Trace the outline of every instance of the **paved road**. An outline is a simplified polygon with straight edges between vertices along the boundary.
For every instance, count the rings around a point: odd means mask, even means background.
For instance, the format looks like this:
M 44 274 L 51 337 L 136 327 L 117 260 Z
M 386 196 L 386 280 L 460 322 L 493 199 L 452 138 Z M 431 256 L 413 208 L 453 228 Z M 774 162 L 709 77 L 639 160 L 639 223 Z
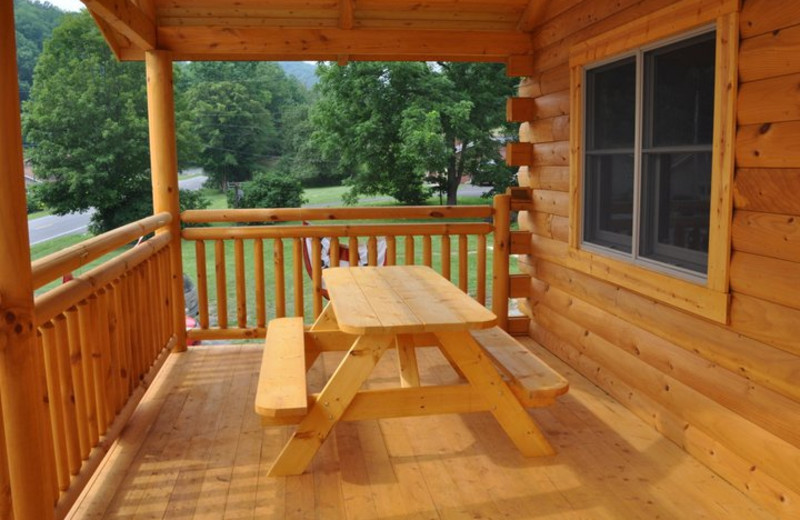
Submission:
M 62 216 L 51 215 L 28 221 L 29 227 L 29 239 L 30 245 L 35 245 L 57 237 L 86 232 L 94 210 L 90 210 L 80 213 L 72 213 Z M 179 185 L 180 189 L 196 190 L 200 188 L 207 178 L 203 175 L 179 181 Z

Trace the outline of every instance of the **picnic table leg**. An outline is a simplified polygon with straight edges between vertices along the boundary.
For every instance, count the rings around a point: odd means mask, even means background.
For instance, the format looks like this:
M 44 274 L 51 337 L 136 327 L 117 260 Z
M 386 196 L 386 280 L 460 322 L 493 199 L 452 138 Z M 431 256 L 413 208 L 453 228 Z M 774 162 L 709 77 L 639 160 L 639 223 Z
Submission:
M 352 400 L 394 338 L 392 335 L 360 336 L 355 342 L 319 395 L 317 400 L 281 452 L 268 473 L 271 476 L 299 475 L 303 473 L 335 425 L 349 406 Z
M 553 455 L 555 451 L 536 425 L 532 418 L 517 399 L 503 380 L 488 356 L 468 332 L 436 333 L 447 356 L 464 375 L 469 382 L 486 397 L 493 415 L 523 455 L 528 456 Z
M 400 371 L 401 387 L 416 387 L 420 386 L 419 374 L 414 339 L 412 335 L 404 334 L 398 334 L 396 338 L 396 346 L 398 357 Z

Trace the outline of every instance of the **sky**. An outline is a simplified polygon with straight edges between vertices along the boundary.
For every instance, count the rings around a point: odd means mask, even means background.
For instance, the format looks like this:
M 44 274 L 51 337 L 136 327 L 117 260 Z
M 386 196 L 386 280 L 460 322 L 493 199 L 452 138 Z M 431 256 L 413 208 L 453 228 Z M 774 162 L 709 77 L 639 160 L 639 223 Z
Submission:
M 63 10 L 68 11 L 77 11 L 84 7 L 84 4 L 79 0 L 46 0 L 50 3 L 58 7 Z

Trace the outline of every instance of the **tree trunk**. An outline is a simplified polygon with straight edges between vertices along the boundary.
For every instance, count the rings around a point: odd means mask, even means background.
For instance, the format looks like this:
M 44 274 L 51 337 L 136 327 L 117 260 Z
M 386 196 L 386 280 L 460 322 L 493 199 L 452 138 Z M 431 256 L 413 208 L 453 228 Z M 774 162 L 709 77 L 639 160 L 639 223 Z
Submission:
M 460 182 L 460 178 L 458 164 L 458 157 L 456 151 L 456 140 L 453 138 L 453 153 L 450 157 L 447 169 L 447 205 L 453 206 L 457 204 L 457 192 Z M 464 154 L 463 146 L 461 153 Z

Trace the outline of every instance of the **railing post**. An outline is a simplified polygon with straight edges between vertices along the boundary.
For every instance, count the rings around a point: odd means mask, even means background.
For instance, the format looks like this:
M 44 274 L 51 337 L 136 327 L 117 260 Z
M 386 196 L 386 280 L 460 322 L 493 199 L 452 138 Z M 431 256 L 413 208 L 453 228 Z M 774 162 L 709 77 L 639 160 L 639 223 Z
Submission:
M 13 2 L 9 0 L 0 0 L 0 193 L 2 197 L 0 204 L 0 315 L 0 395 L 8 472 L 14 518 L 21 520 L 54 518 L 54 505 L 47 485 L 51 478 L 44 472 L 47 467 L 42 421 L 38 371 L 35 364 L 36 337 L 29 239 L 28 233 L 16 60 Z M 0 517 L 9 514 L 9 504 L 0 499 Z
M 492 311 L 498 316 L 498 326 L 507 331 L 508 326 L 509 268 L 510 234 L 510 218 L 511 196 L 508 194 L 494 195 L 493 204 L 493 224 L 494 228 L 492 290 Z
M 154 213 L 168 212 L 174 217 L 168 228 L 172 235 L 172 241 L 170 249 L 170 272 L 173 328 L 176 339 L 175 351 L 186 350 L 185 311 L 183 284 L 182 253 L 180 227 L 180 215 L 174 105 L 172 60 L 169 52 L 156 50 L 145 52 L 146 68 L 153 200 Z

